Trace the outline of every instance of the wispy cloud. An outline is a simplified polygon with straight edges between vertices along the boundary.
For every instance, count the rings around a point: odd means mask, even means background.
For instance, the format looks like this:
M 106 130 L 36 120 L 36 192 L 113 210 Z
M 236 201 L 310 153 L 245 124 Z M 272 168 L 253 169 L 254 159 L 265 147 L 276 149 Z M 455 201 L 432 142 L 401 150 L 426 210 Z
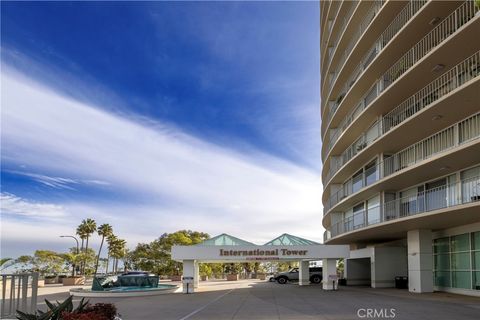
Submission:
M 182 228 L 201 229 L 212 233 L 231 232 L 244 237 L 263 241 L 265 237 L 283 232 L 296 232 L 317 240 L 321 239 L 321 222 L 312 225 L 312 221 L 320 221 L 321 207 L 321 186 L 317 173 L 256 150 L 242 153 L 204 141 L 184 133 L 177 128 L 157 122 L 143 122 L 124 118 L 107 112 L 99 108 L 69 99 L 19 75 L 11 69 L 5 67 L 2 82 L 2 159 L 6 164 L 25 165 L 34 172 L 49 172 L 55 175 L 28 174 L 42 183 L 57 187 L 69 187 L 80 181 L 107 182 L 121 194 L 130 194 L 131 198 L 122 198 L 109 206 L 97 204 L 94 195 L 89 202 L 81 204 L 88 210 L 72 210 L 72 216 L 78 215 L 72 224 L 93 212 L 99 217 L 114 219 L 119 228 L 125 230 L 147 224 L 148 233 L 153 238 L 165 231 L 172 231 Z M 53 206 L 50 215 L 59 216 L 64 214 L 60 207 Z M 25 214 L 36 205 L 26 202 L 24 210 L 14 209 Z M 10 206 L 23 200 L 6 196 Z M 32 212 L 47 213 L 38 209 Z M 58 177 L 78 177 L 73 179 Z
M 91 180 L 66 178 L 64 177 L 50 176 L 42 174 L 21 171 L 11 170 L 4 170 L 6 172 L 31 178 L 33 180 L 46 186 L 58 189 L 62 189 L 75 190 L 74 185 L 92 185 L 105 186 L 110 184 L 106 181 L 96 180 Z
M 62 218 L 67 216 L 66 210 L 62 206 L 49 203 L 35 202 L 22 198 L 10 193 L 2 192 L 0 195 L 0 208 L 3 215 L 11 215 L 19 217 L 26 217 L 44 219 L 58 218 Z

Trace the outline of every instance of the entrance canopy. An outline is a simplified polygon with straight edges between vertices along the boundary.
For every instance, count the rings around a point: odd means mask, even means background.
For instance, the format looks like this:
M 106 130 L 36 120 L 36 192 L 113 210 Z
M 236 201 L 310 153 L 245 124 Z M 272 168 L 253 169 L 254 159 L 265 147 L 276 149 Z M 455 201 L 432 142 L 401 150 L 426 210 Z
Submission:
M 325 245 L 309 240 L 288 234 L 284 234 L 262 245 L 258 245 L 226 234 L 222 234 L 196 245 L 188 246 L 172 246 L 172 259 L 179 261 L 188 260 L 195 260 L 199 262 L 232 262 L 263 261 L 300 260 L 307 261 L 325 259 L 323 258 L 333 259 L 348 258 L 350 251 L 348 245 Z

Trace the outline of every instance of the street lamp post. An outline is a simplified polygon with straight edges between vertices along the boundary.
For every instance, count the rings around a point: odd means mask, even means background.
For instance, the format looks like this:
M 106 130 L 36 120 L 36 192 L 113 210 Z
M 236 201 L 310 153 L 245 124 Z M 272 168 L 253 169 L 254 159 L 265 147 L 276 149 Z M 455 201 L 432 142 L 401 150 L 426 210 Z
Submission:
M 59 236 L 62 238 L 73 238 L 76 242 L 76 253 L 78 256 L 79 252 L 79 243 L 78 239 L 74 236 L 64 235 Z M 72 271 L 72 276 L 75 276 L 76 265 L 73 261 L 72 266 L 73 270 Z

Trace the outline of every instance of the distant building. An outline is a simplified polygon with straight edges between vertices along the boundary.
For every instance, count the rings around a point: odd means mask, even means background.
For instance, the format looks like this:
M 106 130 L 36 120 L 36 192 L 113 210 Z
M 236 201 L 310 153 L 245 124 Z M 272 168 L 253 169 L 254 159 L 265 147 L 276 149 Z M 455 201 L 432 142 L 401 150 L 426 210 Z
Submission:
M 350 244 L 350 258 L 344 263 L 347 285 L 369 284 L 373 287 L 393 287 L 395 276 L 408 276 L 409 291 L 416 292 L 448 291 L 480 296 L 480 25 L 480 15 L 474 1 L 321 1 L 321 93 L 323 185 L 323 225 L 326 229 L 324 239 L 326 244 Z

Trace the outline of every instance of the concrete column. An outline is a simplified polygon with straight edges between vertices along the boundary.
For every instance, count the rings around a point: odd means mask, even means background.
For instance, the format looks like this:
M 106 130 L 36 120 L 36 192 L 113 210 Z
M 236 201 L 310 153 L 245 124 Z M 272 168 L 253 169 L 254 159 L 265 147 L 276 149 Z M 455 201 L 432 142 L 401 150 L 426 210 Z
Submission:
M 323 283 L 323 289 L 326 290 L 333 290 L 333 281 L 329 280 L 330 276 L 334 276 L 335 278 L 336 280 L 337 273 L 336 263 L 336 259 L 323 259 L 322 267 Z M 336 281 L 335 279 L 336 286 L 337 284 L 337 279 Z
M 194 266 L 194 288 L 196 288 L 198 287 L 200 278 L 199 277 L 199 262 L 197 261 L 195 261 Z
M 183 277 L 193 277 L 195 280 L 195 260 L 183 260 Z M 186 287 L 184 284 L 183 291 L 185 294 L 186 292 Z
M 309 261 L 300 261 L 299 266 L 299 285 L 308 285 L 310 284 L 309 277 L 310 277 L 309 270 Z
M 418 293 L 429 292 L 433 292 L 433 275 L 432 234 L 431 230 L 418 229 L 416 230 L 412 230 L 407 232 L 408 248 L 408 267 L 409 287 L 409 291 Z

